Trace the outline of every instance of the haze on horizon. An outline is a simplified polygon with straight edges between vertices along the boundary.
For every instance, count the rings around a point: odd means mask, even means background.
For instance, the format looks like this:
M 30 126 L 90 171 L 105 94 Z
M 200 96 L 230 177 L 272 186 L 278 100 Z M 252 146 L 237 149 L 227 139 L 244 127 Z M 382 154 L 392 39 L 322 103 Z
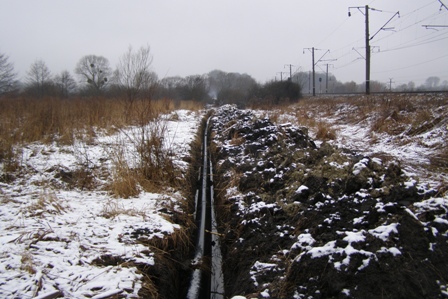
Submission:
M 370 30 L 372 52 L 371 79 L 386 83 L 392 80 L 397 85 L 414 81 L 418 86 L 431 76 L 437 76 L 443 81 L 448 79 L 448 28 L 438 26 L 443 25 L 448 26 L 448 12 L 446 0 L 402 0 L 390 1 L 382 0 L 354 1 L 306 0 L 302 1 L 234 0 L 151 1 L 142 0 L 128 1 L 108 0 L 86 1 L 29 0 L 25 1 L 3 1 L 0 16 L 0 53 L 6 54 L 14 65 L 19 79 L 23 79 L 31 64 L 38 59 L 44 60 L 54 75 L 65 69 L 73 73 L 76 63 L 85 55 L 100 55 L 109 59 L 111 67 L 115 67 L 119 58 L 131 44 L 134 48 L 149 45 L 153 56 L 153 68 L 160 78 L 204 74 L 216 69 L 231 72 L 247 73 L 261 83 L 272 80 L 282 72 L 289 72 L 289 64 L 293 65 L 293 71 L 310 71 L 312 65 L 310 48 L 315 47 L 316 62 L 323 55 L 315 70 L 324 73 L 327 63 L 330 71 L 339 81 L 353 81 L 363 84 L 365 77 L 365 24 L 364 7 L 369 4 Z M 379 30 L 389 21 L 384 30 Z

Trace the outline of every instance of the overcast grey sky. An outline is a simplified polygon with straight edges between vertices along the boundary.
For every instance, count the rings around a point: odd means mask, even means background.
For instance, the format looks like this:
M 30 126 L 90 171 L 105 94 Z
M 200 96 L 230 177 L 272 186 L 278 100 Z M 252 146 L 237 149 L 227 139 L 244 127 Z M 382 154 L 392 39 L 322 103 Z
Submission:
M 365 62 L 358 53 L 365 55 L 365 17 L 360 10 L 351 9 L 352 16 L 348 16 L 348 7 L 369 5 L 377 11 L 370 11 L 370 32 L 372 37 L 398 10 L 401 16 L 393 19 L 386 27 L 394 27 L 394 31 L 381 31 L 371 41 L 372 50 L 371 79 L 387 83 L 391 77 L 396 85 L 413 81 L 419 85 L 429 76 L 437 76 L 448 81 L 448 28 L 426 29 L 421 25 L 448 25 L 448 11 L 441 3 L 448 5 L 448 0 L 262 0 L 72 0 L 0 0 L 0 52 L 8 55 L 22 79 L 32 63 L 38 59 L 43 59 L 54 75 L 66 69 L 73 73 L 76 64 L 82 56 L 90 54 L 100 55 L 108 58 L 113 69 L 130 44 L 135 48 L 149 44 L 153 57 L 153 70 L 161 77 L 203 74 L 215 69 L 231 72 L 247 73 L 260 82 L 274 79 L 278 72 L 290 70 L 284 64 L 294 64 L 293 70 L 311 71 L 311 52 L 303 49 L 314 47 L 321 50 L 316 50 L 316 60 L 329 50 L 322 60 L 338 59 L 333 61 L 323 61 L 316 67 L 317 71 L 325 70 L 328 62 L 330 71 L 340 81 L 354 81 L 361 84 L 365 79 Z

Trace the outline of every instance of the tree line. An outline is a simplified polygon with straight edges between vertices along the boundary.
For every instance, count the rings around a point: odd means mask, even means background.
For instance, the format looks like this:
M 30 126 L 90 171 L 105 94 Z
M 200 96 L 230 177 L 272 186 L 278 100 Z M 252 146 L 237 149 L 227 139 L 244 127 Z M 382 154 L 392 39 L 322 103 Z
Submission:
M 74 69 L 74 77 L 70 71 L 65 70 L 54 76 L 43 60 L 36 60 L 29 68 L 23 81 L 18 81 L 13 64 L 5 54 L 0 54 L 0 94 L 22 94 L 30 97 L 41 98 L 47 96 L 55 96 L 63 98 L 69 98 L 75 96 L 93 96 L 118 97 L 127 99 L 130 106 L 136 99 L 154 99 L 167 98 L 175 100 L 193 100 L 205 103 L 215 102 L 219 104 L 233 103 L 242 106 L 261 104 L 277 104 L 297 101 L 305 93 L 311 93 L 312 78 L 310 72 L 295 72 L 291 78 L 279 81 L 275 80 L 264 83 L 259 83 L 249 75 L 233 72 L 229 73 L 219 70 L 214 70 L 206 74 L 183 77 L 179 76 L 160 78 L 151 69 L 153 58 L 148 45 L 135 50 L 131 46 L 120 58 L 114 70 L 111 66 L 108 59 L 102 56 L 94 55 L 85 55 L 79 60 Z M 344 93 L 361 92 L 365 89 L 364 84 L 357 84 L 353 82 L 339 82 L 333 74 L 315 73 L 316 93 Z M 439 77 L 430 77 L 423 86 L 418 87 L 412 82 L 398 86 L 394 86 L 394 90 L 402 91 L 448 89 L 448 82 L 440 82 Z M 371 81 L 371 91 L 387 91 L 393 87 L 384 83 Z
M 97 96 L 125 98 L 131 106 L 136 99 L 156 99 L 167 98 L 179 101 L 184 100 L 193 100 L 205 103 L 236 104 L 240 106 L 251 104 L 269 103 L 274 104 L 295 101 L 301 97 L 301 89 L 300 85 L 289 80 L 282 82 L 268 82 L 264 84 L 257 83 L 249 74 L 229 73 L 218 70 L 214 70 L 206 74 L 183 77 L 177 76 L 159 79 L 156 73 L 152 71 L 151 65 L 153 60 L 149 45 L 136 50 L 131 47 L 121 56 L 114 70 L 106 57 L 94 55 L 86 55 L 79 60 L 74 69 L 74 77 L 70 71 L 65 70 L 54 76 L 43 60 L 37 60 L 32 64 L 27 72 L 23 82 L 18 81 L 13 65 L 5 54 L 0 54 L 0 94 L 21 94 L 31 97 L 40 98 L 48 96 L 55 96 L 63 98 L 68 98 L 76 96 Z

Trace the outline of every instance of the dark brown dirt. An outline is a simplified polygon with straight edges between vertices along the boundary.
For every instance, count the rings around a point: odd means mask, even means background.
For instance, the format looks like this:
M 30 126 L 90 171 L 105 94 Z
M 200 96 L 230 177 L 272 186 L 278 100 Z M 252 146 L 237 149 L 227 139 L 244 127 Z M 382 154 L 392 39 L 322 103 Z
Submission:
M 423 188 L 404 175 L 399 164 L 393 161 L 387 163 L 324 144 L 317 146 L 304 129 L 288 125 L 276 126 L 267 119 L 259 119 L 248 111 L 239 110 L 231 106 L 225 106 L 218 109 L 213 120 L 213 143 L 216 174 L 215 183 L 219 201 L 218 210 L 221 231 L 223 238 L 224 271 L 227 296 L 242 295 L 263 299 L 268 293 L 271 298 L 446 298 L 448 278 L 447 206 L 445 198 L 435 198 L 436 191 Z M 304 237 L 313 241 L 304 242 Z

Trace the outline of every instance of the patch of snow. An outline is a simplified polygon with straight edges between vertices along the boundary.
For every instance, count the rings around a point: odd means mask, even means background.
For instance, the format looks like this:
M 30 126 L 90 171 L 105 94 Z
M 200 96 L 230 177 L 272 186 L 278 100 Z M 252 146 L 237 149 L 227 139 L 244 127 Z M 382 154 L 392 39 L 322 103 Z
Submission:
M 256 287 L 259 285 L 256 278 L 257 274 L 262 273 L 266 271 L 271 271 L 277 267 L 277 264 L 273 263 L 264 263 L 257 261 L 256 261 L 254 265 L 252 267 L 250 271 L 251 279 Z
M 301 185 L 295 192 L 296 194 L 300 194 L 307 190 L 309 190 L 309 188 L 307 186 L 303 185 Z
M 417 184 L 417 180 L 411 178 L 411 179 L 405 182 L 404 185 L 408 188 L 415 187 Z
M 352 243 L 363 242 L 365 241 L 365 234 L 364 236 L 365 231 L 363 230 L 359 232 L 345 232 L 346 235 L 347 236 L 342 239 L 346 241 L 350 244 Z
M 269 289 L 265 289 L 264 291 L 260 293 L 260 296 L 264 298 L 270 298 Z
M 363 158 L 362 160 L 357 163 L 353 166 L 353 171 L 351 172 L 355 175 L 359 175 L 364 168 L 367 168 L 368 162 L 369 164 L 369 159 L 367 158 Z
M 307 252 L 307 253 L 311 255 L 312 258 L 317 258 L 335 253 L 336 251 L 336 246 L 335 248 L 336 241 L 331 241 L 320 247 L 314 247 Z
M 403 209 L 412 217 L 417 221 L 420 223 L 422 222 L 418 219 L 418 217 L 408 208 Z
M 353 224 L 361 224 L 364 220 L 365 216 L 360 216 L 362 217 L 354 218 L 353 220 Z
M 387 241 L 389 238 L 391 233 L 399 234 L 398 233 L 398 229 L 397 231 L 398 223 L 394 223 L 387 225 L 383 225 L 378 227 L 374 229 L 369 230 L 368 232 L 374 236 L 384 241 Z
M 394 247 L 386 248 L 387 247 L 382 247 L 381 249 L 376 252 L 379 253 L 390 253 L 394 256 L 400 255 L 402 254 L 400 250 L 398 248 Z
M 311 234 L 307 233 L 303 233 L 305 234 L 301 234 L 297 237 L 298 241 L 294 243 L 291 247 L 291 250 L 298 248 L 300 248 L 303 250 L 309 250 L 313 247 L 310 247 L 315 243 L 315 239 L 313 238 Z
M 371 259 L 370 257 L 366 259 L 365 258 L 362 262 L 362 265 L 358 267 L 358 271 L 360 271 L 364 269 L 369 265 Z
M 448 226 L 448 220 L 438 217 L 437 216 L 434 220 L 434 222 L 443 224 L 447 224 Z
M 378 165 L 382 165 L 382 160 L 380 158 L 374 157 L 372 158 L 372 162 L 378 164 Z

